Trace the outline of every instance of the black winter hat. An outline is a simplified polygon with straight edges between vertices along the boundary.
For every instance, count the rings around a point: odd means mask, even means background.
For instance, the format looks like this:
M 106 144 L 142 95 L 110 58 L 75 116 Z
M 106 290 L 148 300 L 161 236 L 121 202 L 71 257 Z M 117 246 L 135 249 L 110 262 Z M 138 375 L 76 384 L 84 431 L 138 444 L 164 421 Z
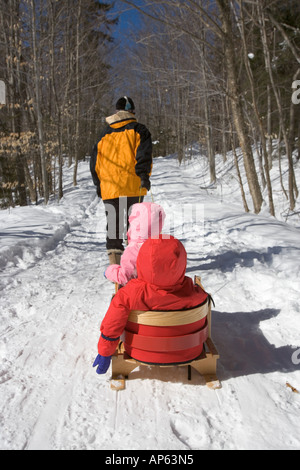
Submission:
M 116 106 L 116 110 L 122 110 L 131 111 L 131 112 L 135 110 L 135 107 L 133 101 L 130 97 L 123 96 L 117 101 Z

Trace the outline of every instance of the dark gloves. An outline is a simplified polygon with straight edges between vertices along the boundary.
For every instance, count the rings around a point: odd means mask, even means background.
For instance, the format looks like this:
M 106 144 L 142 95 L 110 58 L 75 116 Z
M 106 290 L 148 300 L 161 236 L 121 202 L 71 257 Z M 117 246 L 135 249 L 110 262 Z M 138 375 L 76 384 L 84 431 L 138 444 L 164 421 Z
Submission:
M 110 365 L 111 360 L 111 356 L 106 357 L 98 354 L 93 364 L 93 368 L 94 367 L 98 366 L 96 370 L 97 374 L 105 374 L 107 371 Z
M 146 191 L 149 191 L 151 187 L 151 184 L 148 176 L 142 176 L 141 179 L 141 188 L 144 188 L 148 190 Z

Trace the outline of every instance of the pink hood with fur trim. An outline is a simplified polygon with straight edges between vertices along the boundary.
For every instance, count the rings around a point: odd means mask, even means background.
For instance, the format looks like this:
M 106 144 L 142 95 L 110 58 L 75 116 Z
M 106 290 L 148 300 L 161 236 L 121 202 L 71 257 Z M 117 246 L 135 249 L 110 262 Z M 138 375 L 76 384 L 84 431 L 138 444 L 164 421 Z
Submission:
M 121 265 L 110 265 L 107 269 L 105 273 L 106 278 L 113 282 L 123 285 L 125 285 L 129 280 L 137 277 L 136 262 L 139 251 L 143 243 L 148 239 L 153 238 L 157 239 L 161 233 L 165 218 L 165 213 L 162 207 L 156 203 L 148 202 L 134 204 L 132 207 L 129 219 L 130 226 L 127 234 L 128 240 L 128 244 L 121 258 Z

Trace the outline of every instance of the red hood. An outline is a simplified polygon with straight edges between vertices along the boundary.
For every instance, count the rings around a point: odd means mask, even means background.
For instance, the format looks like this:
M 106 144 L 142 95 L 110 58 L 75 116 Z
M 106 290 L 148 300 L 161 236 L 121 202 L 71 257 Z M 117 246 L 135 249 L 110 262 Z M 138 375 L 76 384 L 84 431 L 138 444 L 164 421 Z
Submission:
M 138 279 L 142 280 L 146 282 L 161 288 L 166 288 L 171 287 L 176 288 L 184 282 L 187 259 L 186 251 L 181 242 L 170 235 L 160 235 L 160 239 L 149 239 L 145 241 L 140 250 L 137 260 L 137 269 Z

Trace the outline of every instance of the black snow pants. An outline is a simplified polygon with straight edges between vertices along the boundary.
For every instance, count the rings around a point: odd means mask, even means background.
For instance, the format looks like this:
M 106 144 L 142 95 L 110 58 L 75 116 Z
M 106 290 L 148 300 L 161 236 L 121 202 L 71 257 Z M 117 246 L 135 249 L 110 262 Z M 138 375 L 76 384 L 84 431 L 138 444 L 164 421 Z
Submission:
M 119 198 L 104 200 L 105 211 L 106 215 L 107 224 L 106 231 L 107 229 L 106 246 L 106 250 L 117 250 L 124 251 L 123 241 L 126 240 L 126 235 L 128 230 L 129 224 L 128 220 L 130 209 L 132 205 L 139 202 L 143 202 L 143 197 L 121 197 Z

